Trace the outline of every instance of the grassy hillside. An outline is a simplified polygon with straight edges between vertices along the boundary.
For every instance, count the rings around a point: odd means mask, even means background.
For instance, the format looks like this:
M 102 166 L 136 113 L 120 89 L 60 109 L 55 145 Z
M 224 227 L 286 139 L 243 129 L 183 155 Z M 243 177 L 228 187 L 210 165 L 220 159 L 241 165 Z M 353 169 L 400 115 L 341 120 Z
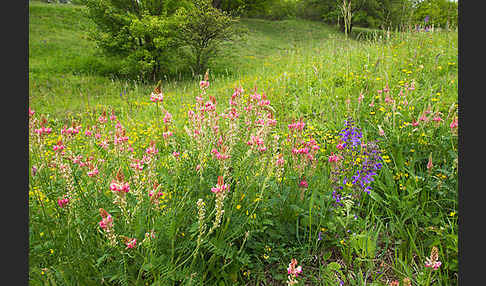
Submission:
M 117 100 L 119 93 L 123 90 L 129 89 L 135 98 L 147 94 L 153 86 L 146 86 L 130 81 L 116 79 L 116 72 L 119 67 L 116 58 L 107 58 L 96 49 L 95 44 L 88 39 L 88 32 L 95 26 L 86 16 L 84 6 L 48 4 L 32 1 L 29 6 L 29 69 L 30 97 L 33 105 L 38 100 L 43 101 L 43 106 L 50 106 L 53 113 L 78 109 L 81 104 L 80 100 L 85 97 L 89 98 L 93 97 L 97 101 L 106 103 Z M 272 22 L 255 19 L 242 19 L 239 25 L 248 29 L 248 34 L 236 43 L 227 45 L 227 50 L 212 63 L 212 76 L 217 77 L 219 82 L 230 82 L 260 71 L 266 73 L 269 68 L 280 61 L 281 55 L 287 55 L 291 50 L 317 44 L 329 37 L 333 30 L 323 24 L 303 21 L 290 21 Z M 174 90 L 194 90 L 194 84 L 189 81 L 179 82 L 176 76 L 164 82 L 165 91 L 170 93 Z M 55 104 L 50 101 L 51 97 L 60 95 Z
M 287 279 L 287 267 L 293 257 L 304 270 L 297 280 L 306 285 L 384 285 L 407 278 L 415 285 L 457 285 L 457 127 L 453 124 L 457 118 L 457 32 L 405 32 L 363 41 L 347 39 L 334 28 L 321 23 L 301 20 L 270 21 L 242 18 L 238 24 L 249 32 L 238 41 L 225 46 L 223 54 L 211 63 L 209 89 L 200 89 L 199 80 L 176 75 L 162 79 L 163 102 L 154 103 L 149 99 L 155 85 L 115 77 L 119 59 L 102 55 L 87 36 L 93 25 L 86 16 L 84 6 L 53 4 L 31 1 L 29 5 L 29 107 L 33 110 L 29 123 L 29 278 L 32 286 L 54 281 L 59 285 L 284 285 Z M 198 107 L 211 118 L 224 111 L 235 89 L 244 88 L 234 105 L 241 119 L 236 125 L 227 124 L 228 117 L 219 117 L 219 127 L 206 126 L 207 137 L 198 142 L 183 127 L 192 128 L 190 113 Z M 367 183 L 372 189 L 371 193 L 358 192 L 359 183 L 332 180 L 337 173 L 365 166 L 373 156 L 340 145 L 351 138 L 362 143 L 360 150 L 380 153 L 373 179 Z M 217 209 L 215 198 L 222 174 L 231 191 L 225 201 L 222 225 L 210 234 L 200 231 L 204 221 L 210 228 Z M 101 220 L 100 208 L 106 209 L 114 217 L 118 246 L 111 246 Z M 131 188 L 126 197 L 110 190 L 113 182 L 126 179 Z M 436 271 L 425 266 L 434 246 L 442 264 Z M 353 194 L 342 207 L 336 198 L 337 184 Z M 350 116 L 360 132 L 346 135 L 345 122 Z M 202 108 L 195 97 L 202 96 L 206 105 L 211 107 L 209 96 L 214 96 L 215 110 Z M 136 248 L 126 248 L 121 235 L 138 239 Z M 218 158 L 212 147 L 224 153 L 228 145 L 231 157 L 227 162 Z M 277 125 L 263 129 L 256 122 L 274 119 Z M 302 158 L 303 144 L 312 147 L 311 157 Z M 139 172 L 132 166 L 153 156 Z M 156 205 L 152 196 L 157 189 L 163 193 Z M 298 119 L 306 123 L 300 133 L 295 126 Z M 265 148 L 259 150 L 261 142 L 254 138 L 264 138 Z M 42 127 L 52 127 L 52 132 L 43 134 Z M 207 210 L 205 220 L 200 218 L 203 206 Z M 124 144 L 117 141 L 121 135 L 128 137 Z M 152 245 L 149 231 L 156 229 Z M 200 198 L 206 205 L 195 205 Z

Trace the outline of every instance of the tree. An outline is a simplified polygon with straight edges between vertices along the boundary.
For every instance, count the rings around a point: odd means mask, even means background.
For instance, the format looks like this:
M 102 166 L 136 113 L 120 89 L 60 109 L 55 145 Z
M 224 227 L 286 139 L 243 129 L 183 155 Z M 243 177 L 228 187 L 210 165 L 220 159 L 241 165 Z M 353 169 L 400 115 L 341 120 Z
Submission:
M 88 15 L 95 23 L 97 28 L 91 33 L 91 37 L 103 51 L 109 54 L 115 54 L 123 58 L 122 69 L 120 73 L 127 75 L 134 75 L 144 78 L 154 78 L 162 73 L 167 73 L 169 64 L 174 56 L 174 51 L 179 46 L 175 38 L 176 12 L 189 5 L 189 0 L 86 0 Z
M 182 46 L 187 47 L 185 54 L 190 63 L 195 75 L 201 75 L 207 68 L 209 60 L 217 54 L 222 42 L 232 40 L 238 31 L 234 27 L 234 23 L 238 20 L 231 17 L 225 12 L 219 10 L 213 7 L 211 0 L 193 0 L 194 7 L 186 11 L 182 10 L 178 15 L 178 32 L 176 36 Z
M 354 25 L 358 23 L 362 26 L 372 26 L 379 22 L 379 15 L 376 13 L 379 9 L 379 0 L 326 0 L 318 2 L 325 8 L 322 17 L 325 22 L 332 23 L 338 23 L 340 31 L 347 33 L 351 33 Z M 370 20 L 378 17 L 377 21 Z

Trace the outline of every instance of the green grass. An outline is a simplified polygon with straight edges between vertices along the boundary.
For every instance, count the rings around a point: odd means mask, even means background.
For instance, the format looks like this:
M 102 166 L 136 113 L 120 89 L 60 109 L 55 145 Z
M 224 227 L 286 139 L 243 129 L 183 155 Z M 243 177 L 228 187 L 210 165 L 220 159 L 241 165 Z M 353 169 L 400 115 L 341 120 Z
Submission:
M 29 202 L 29 278 L 32 285 L 42 285 L 51 279 L 58 285 L 73 285 L 73 280 L 84 285 L 113 280 L 110 285 L 120 285 L 124 281 L 158 282 L 162 285 L 190 285 L 189 281 L 205 280 L 205 285 L 232 285 L 235 278 L 241 285 L 280 285 L 285 283 L 287 267 L 291 257 L 297 257 L 304 270 L 301 279 L 308 285 L 335 285 L 338 277 L 349 285 L 384 285 L 394 279 L 412 278 L 412 285 L 427 285 L 428 273 L 423 266 L 432 246 L 438 246 L 442 267 L 432 276 L 434 285 L 457 285 L 457 135 L 448 128 L 453 116 L 457 116 L 457 32 L 415 33 L 392 33 L 391 38 L 347 39 L 334 28 L 321 23 L 301 20 L 270 21 L 255 19 L 241 19 L 238 25 L 248 30 L 247 35 L 235 43 L 226 45 L 221 56 L 211 62 L 209 94 L 216 97 L 219 112 L 226 105 L 235 87 L 242 86 L 247 97 L 255 86 L 259 92 L 264 91 L 274 108 L 277 121 L 275 132 L 285 139 L 288 123 L 302 117 L 306 123 L 305 134 L 313 136 L 320 145 L 319 162 L 316 175 L 308 174 L 309 192 L 301 202 L 295 192 L 300 178 L 292 172 L 285 173 L 283 181 L 274 180 L 265 164 L 266 157 L 243 156 L 246 144 L 237 145 L 232 177 L 238 181 L 225 203 L 225 223 L 192 260 L 182 263 L 194 249 L 194 228 L 197 223 L 195 201 L 202 196 L 208 204 L 207 211 L 210 216 L 213 209 L 211 188 L 219 174 L 217 164 L 209 163 L 206 173 L 200 176 L 192 172 L 200 158 L 182 128 L 187 124 L 187 113 L 199 91 L 199 80 L 176 74 L 162 79 L 164 95 L 163 107 L 173 115 L 175 142 L 166 146 L 161 135 L 165 131 L 161 112 L 148 100 L 155 85 L 116 77 L 119 59 L 103 56 L 88 38 L 88 31 L 94 26 L 87 17 L 83 6 L 52 4 L 30 1 L 29 9 L 29 106 L 40 116 L 44 116 L 53 131 L 41 145 L 31 136 L 30 166 L 44 166 L 35 177 L 29 176 L 30 197 Z M 154 139 L 161 153 L 156 176 L 174 197 L 166 202 L 167 214 L 154 217 L 151 211 L 131 225 L 116 222 L 119 232 L 131 233 L 142 241 L 146 226 L 157 227 L 159 238 L 156 249 L 132 253 L 110 249 L 96 229 L 99 220 L 98 207 L 108 208 L 116 218 L 121 220 L 119 209 L 111 207 L 112 196 L 104 194 L 117 169 L 129 170 L 129 158 L 124 155 L 117 156 L 78 136 L 67 144 L 70 152 L 107 160 L 100 169 L 101 179 L 95 183 L 73 164 L 76 190 L 84 199 L 81 207 L 71 210 L 58 209 L 57 201 L 65 192 L 66 179 L 48 164 L 61 127 L 75 121 L 85 127 L 94 125 L 103 110 L 114 112 L 125 127 L 136 154 L 142 154 Z M 378 139 L 386 157 L 373 185 L 373 192 L 355 202 L 348 213 L 332 208 L 327 157 L 336 151 L 337 137 L 347 116 L 352 116 L 361 128 L 366 141 Z M 443 124 L 412 127 L 410 123 L 429 107 L 434 112 L 442 112 Z M 402 104 L 399 92 L 413 82 L 416 89 L 407 97 L 408 105 Z M 386 85 L 396 102 L 395 109 L 378 94 Z M 171 154 L 175 150 L 187 152 L 187 159 L 175 164 Z M 243 211 L 253 209 L 259 219 L 249 222 Z M 429 171 L 426 166 L 431 153 L 435 166 Z M 261 205 L 254 200 L 263 189 Z M 255 233 L 242 242 L 245 231 Z M 365 97 L 360 105 L 357 100 L 360 93 Z M 379 128 L 383 128 L 386 136 L 379 136 Z M 323 241 L 315 239 L 321 230 Z M 143 222 L 144 217 L 152 218 L 153 222 Z M 357 28 L 357 34 L 366 30 Z

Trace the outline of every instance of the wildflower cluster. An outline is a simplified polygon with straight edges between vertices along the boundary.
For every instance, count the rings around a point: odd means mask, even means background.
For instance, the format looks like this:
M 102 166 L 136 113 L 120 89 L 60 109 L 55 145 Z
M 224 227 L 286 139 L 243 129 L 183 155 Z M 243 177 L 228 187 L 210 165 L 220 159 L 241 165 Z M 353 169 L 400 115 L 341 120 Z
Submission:
M 311 138 L 304 138 L 304 131 L 305 123 L 301 119 L 296 122 L 294 122 L 288 125 L 289 130 L 289 134 L 287 140 L 291 145 L 292 166 L 299 176 L 302 176 L 305 171 L 307 167 L 315 168 L 317 161 L 316 154 L 320 148 L 317 143 L 315 139 Z
M 127 204 L 126 195 L 130 190 L 130 184 L 126 181 L 125 181 L 123 172 L 119 169 L 116 175 L 116 178 L 112 180 L 109 187 L 112 192 L 115 196 L 113 197 L 115 197 L 113 201 L 114 204 L 119 206 L 126 219 L 127 223 L 129 223 L 129 219 L 128 217 L 130 213 L 130 209 L 129 211 Z
M 382 166 L 381 150 L 376 142 L 371 142 L 365 143 L 362 139 L 362 131 L 357 127 L 352 119 L 348 119 L 345 123 L 345 128 L 340 131 L 340 143 L 336 145 L 337 153 L 332 153 L 328 161 L 332 163 L 331 178 L 333 189 L 333 197 L 337 204 L 342 205 L 341 202 L 344 198 L 350 199 L 359 197 L 361 192 L 365 192 L 369 194 L 371 190 L 371 183 Z

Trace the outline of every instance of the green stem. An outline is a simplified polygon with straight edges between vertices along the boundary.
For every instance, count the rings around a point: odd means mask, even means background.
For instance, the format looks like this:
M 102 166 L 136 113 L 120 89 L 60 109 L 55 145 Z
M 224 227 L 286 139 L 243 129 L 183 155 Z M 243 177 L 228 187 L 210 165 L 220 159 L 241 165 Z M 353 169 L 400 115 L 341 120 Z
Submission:
M 425 285 L 428 286 L 430 285 L 430 280 L 432 273 L 432 269 L 431 271 L 430 269 L 429 274 L 427 278 L 427 280 Z

